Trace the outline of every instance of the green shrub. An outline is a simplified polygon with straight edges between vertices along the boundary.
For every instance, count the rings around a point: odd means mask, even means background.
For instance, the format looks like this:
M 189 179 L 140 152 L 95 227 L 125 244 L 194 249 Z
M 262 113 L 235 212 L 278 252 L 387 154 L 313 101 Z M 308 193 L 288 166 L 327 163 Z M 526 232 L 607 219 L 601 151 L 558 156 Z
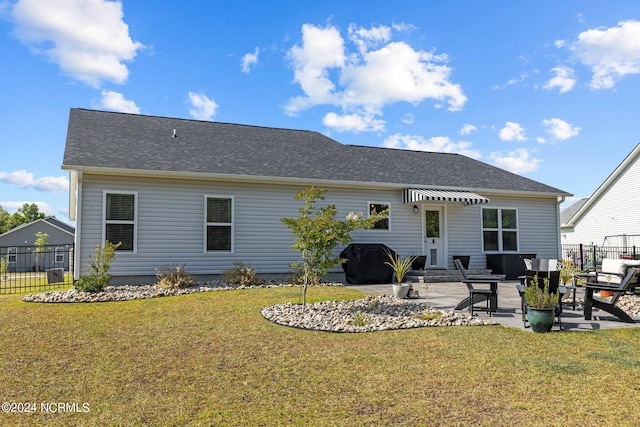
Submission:
M 75 289 L 84 292 L 101 292 L 111 279 L 111 275 L 108 274 L 112 262 L 115 258 L 115 251 L 122 243 L 113 244 L 107 240 L 103 248 L 98 244 L 95 249 L 95 255 L 89 257 L 89 275 L 82 276 L 74 284 Z
M 360 311 L 357 311 L 353 317 L 353 319 L 350 323 L 354 326 L 365 326 L 369 324 L 370 323 L 368 318 L 365 314 Z
M 543 279 L 544 288 L 540 288 L 538 284 L 538 277 L 536 274 L 531 282 L 532 283 L 526 285 L 525 290 L 525 299 L 528 306 L 537 309 L 549 309 L 557 306 L 559 298 L 559 293 L 549 293 L 549 280 L 546 278 Z
M 104 287 L 110 282 L 111 276 L 107 275 L 101 276 L 86 275 L 80 277 L 74 284 L 75 289 L 82 292 L 90 292 L 94 293 L 103 291 Z
M 224 271 L 223 276 L 226 283 L 245 286 L 255 286 L 263 284 L 263 280 L 257 275 L 256 271 L 249 266 L 245 266 L 244 262 L 238 261 L 233 262 L 234 267 Z
M 182 265 L 178 265 L 166 266 L 156 270 L 157 271 L 156 275 L 158 279 L 157 286 L 172 289 L 189 287 L 195 284 L 195 280 L 191 274 L 187 272 L 184 264 Z

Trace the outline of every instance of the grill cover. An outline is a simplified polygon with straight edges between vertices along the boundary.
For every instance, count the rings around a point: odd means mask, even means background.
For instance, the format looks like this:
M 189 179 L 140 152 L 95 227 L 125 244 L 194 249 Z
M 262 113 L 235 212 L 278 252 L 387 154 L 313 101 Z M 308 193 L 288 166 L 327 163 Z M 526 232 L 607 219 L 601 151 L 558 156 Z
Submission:
M 363 244 L 351 243 L 340 253 L 340 257 L 348 260 L 342 265 L 346 278 L 346 282 L 352 284 L 379 284 L 392 283 L 393 275 L 393 269 L 384 263 L 390 260 L 387 251 L 395 254 L 397 253 L 383 244 Z

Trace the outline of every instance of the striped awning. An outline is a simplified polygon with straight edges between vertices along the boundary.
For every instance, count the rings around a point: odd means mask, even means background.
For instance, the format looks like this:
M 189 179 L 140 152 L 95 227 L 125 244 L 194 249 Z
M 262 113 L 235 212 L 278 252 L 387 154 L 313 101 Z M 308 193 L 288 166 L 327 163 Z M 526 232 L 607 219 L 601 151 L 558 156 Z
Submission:
M 429 189 L 415 189 L 409 188 L 403 190 L 403 203 L 412 203 L 424 201 L 446 202 L 453 203 L 463 203 L 466 205 L 489 203 L 489 199 L 472 192 L 462 191 L 437 190 Z

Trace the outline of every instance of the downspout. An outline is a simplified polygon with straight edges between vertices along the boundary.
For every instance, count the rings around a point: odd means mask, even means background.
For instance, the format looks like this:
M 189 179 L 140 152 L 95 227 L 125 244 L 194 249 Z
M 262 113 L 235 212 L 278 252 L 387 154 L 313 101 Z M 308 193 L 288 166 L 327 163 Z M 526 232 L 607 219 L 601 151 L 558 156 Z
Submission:
M 562 244 L 561 227 L 560 204 L 564 202 L 566 198 L 566 196 L 560 196 L 560 197 L 557 201 L 556 207 L 557 213 L 556 211 L 557 225 L 557 233 L 558 251 L 560 263 L 562 260 Z
M 82 171 L 76 171 L 76 184 L 75 193 L 73 196 L 75 199 L 75 215 L 76 225 L 74 241 L 74 281 L 80 279 L 80 263 L 82 224 L 82 177 Z

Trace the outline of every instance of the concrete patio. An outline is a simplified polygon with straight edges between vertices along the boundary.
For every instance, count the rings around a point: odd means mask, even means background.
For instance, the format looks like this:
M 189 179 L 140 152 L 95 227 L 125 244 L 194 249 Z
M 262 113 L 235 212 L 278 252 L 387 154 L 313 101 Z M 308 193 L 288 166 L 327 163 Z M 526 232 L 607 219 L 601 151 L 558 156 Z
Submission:
M 572 309 L 571 303 L 567 303 L 566 299 L 563 305 L 562 326 L 562 331 L 584 331 L 636 327 L 640 327 L 640 321 L 633 324 L 621 322 L 608 313 L 595 309 L 593 311 L 592 320 L 588 321 L 584 319 L 581 303 L 576 304 L 576 310 Z M 517 328 L 530 331 L 530 328 L 524 328 L 520 303 L 520 299 L 516 286 L 519 281 L 506 281 L 498 284 L 498 311 L 492 315 L 490 319 L 495 321 L 505 326 Z M 461 282 L 446 282 L 444 283 L 429 283 L 428 288 L 428 299 L 429 307 L 442 309 L 453 310 L 457 304 L 469 295 L 466 286 Z M 391 284 L 378 284 L 356 285 L 346 284 L 346 286 L 374 295 L 392 295 Z M 410 301 L 425 302 L 426 289 L 424 284 L 413 283 L 414 289 L 419 292 L 420 299 Z M 581 300 L 584 292 L 583 288 L 578 287 L 576 297 Z M 489 319 L 487 312 L 476 312 L 475 314 L 483 318 Z M 560 329 L 555 322 L 552 331 L 556 332 Z

